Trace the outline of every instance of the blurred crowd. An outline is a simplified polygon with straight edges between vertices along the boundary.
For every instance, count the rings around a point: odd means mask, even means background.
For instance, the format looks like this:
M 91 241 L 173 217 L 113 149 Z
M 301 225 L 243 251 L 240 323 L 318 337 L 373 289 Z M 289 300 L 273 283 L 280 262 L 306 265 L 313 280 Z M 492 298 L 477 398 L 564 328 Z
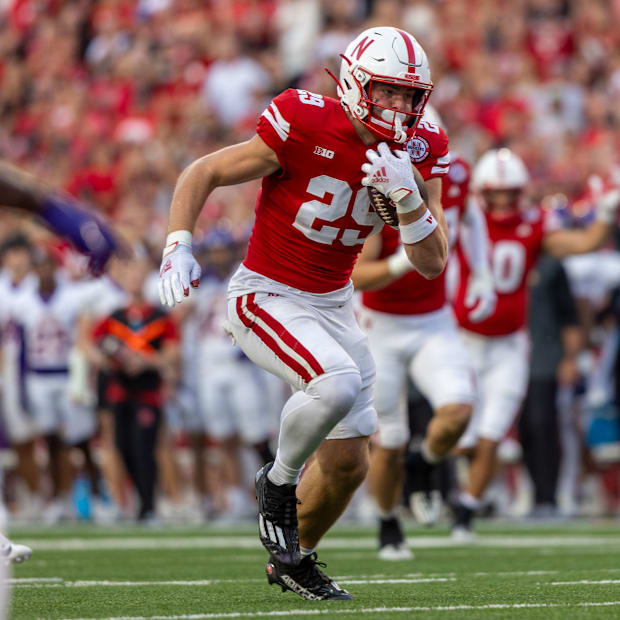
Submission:
M 397 25 L 415 35 L 428 53 L 435 87 L 430 100 L 441 116 L 453 150 L 473 163 L 488 147 L 509 146 L 524 159 L 532 175 L 531 199 L 566 211 L 568 223 L 575 224 L 589 216 L 588 188 L 593 174 L 605 179 L 618 173 L 620 159 L 620 3 L 616 0 L 85 0 L 1 0 L 0 5 L 0 156 L 104 211 L 138 251 L 137 265 L 113 268 L 103 284 L 86 280 L 82 261 L 40 227 L 5 211 L 0 214 L 0 243 L 4 243 L 2 304 L 11 294 L 11 287 L 47 266 L 65 286 L 77 287 L 78 311 L 65 344 L 67 360 L 74 349 L 82 356 L 66 377 L 80 375 L 92 394 L 79 405 L 98 413 L 90 432 L 67 445 L 54 439 L 62 429 L 16 439 L 4 428 L 4 465 L 10 470 L 6 487 L 9 510 L 28 519 L 47 507 L 47 521 L 53 522 L 80 508 L 78 482 L 87 480 L 102 520 L 133 510 L 143 518 L 153 517 L 147 494 L 139 493 L 145 505 L 136 509 L 128 498 L 125 472 L 139 488 L 149 474 L 132 471 L 131 458 L 115 440 L 115 402 L 94 390 L 93 375 L 110 370 L 111 352 L 102 357 L 96 329 L 113 311 L 132 305 L 158 307 L 152 286 L 164 238 L 168 206 L 178 173 L 197 157 L 252 136 L 257 118 L 273 96 L 289 86 L 335 96 L 335 87 L 324 66 L 337 73 L 339 54 L 359 31 L 371 25 Z M 194 359 L 213 362 L 190 348 L 204 346 L 219 311 L 214 301 L 212 312 L 195 307 L 175 315 L 169 346 L 180 351 L 164 366 L 152 366 L 161 376 L 161 422 L 155 412 L 158 489 L 171 514 L 216 515 L 242 515 L 252 511 L 249 471 L 272 451 L 279 401 L 287 396 L 283 387 L 262 376 L 237 380 L 237 387 L 256 381 L 275 420 L 256 422 L 260 429 L 221 428 L 218 421 L 236 386 L 222 381 L 222 401 L 200 395 L 200 379 L 187 380 Z M 619 509 L 618 454 L 607 451 L 600 465 L 585 442 L 587 383 L 607 357 L 606 394 L 596 406 L 615 404 L 611 375 L 616 357 L 614 289 L 619 283 L 618 255 L 612 247 L 601 255 L 568 261 L 566 266 L 585 342 L 576 370 L 562 374 L 564 454 L 568 469 L 564 503 L 568 512 L 579 510 L 583 472 L 605 470 L 601 512 Z M 249 237 L 258 182 L 219 190 L 208 200 L 197 227 L 203 263 L 219 296 Z M 131 299 L 138 271 L 145 278 L 144 299 Z M 8 364 L 5 345 L 4 394 L 19 354 Z M 5 323 L 20 318 L 20 309 L 1 312 Z M 187 423 L 181 412 L 198 409 L 201 415 Z M 506 450 L 509 462 L 519 461 L 519 450 Z M 106 484 L 98 485 L 100 468 Z

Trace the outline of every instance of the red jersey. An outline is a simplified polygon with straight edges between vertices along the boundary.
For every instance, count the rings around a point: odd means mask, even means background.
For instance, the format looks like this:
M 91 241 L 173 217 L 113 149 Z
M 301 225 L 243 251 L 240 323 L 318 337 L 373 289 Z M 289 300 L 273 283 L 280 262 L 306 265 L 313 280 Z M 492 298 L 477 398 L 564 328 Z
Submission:
M 437 311 L 446 304 L 445 270 L 436 279 L 428 280 L 415 271 L 408 272 L 384 288 L 373 291 L 364 291 L 362 295 L 362 304 L 370 309 L 391 314 L 414 315 Z M 450 249 L 458 239 L 458 230 L 465 208 L 470 179 L 470 168 L 466 161 L 457 156 L 452 158 L 448 173 L 442 179 L 442 204 L 448 225 Z M 399 231 L 387 226 L 381 232 L 382 245 L 379 259 L 387 258 L 398 250 L 400 243 Z
M 365 153 L 369 147 L 362 142 L 338 100 L 301 90 L 290 89 L 277 96 L 263 113 L 258 122 L 257 133 L 276 154 L 282 169 L 264 179 L 256 207 L 256 218 L 244 264 L 248 269 L 295 288 L 313 293 L 327 293 L 347 286 L 356 259 L 366 238 L 382 229 L 383 222 L 371 207 L 366 187 L 361 185 L 362 176 L 361 165 L 367 161 Z M 408 149 L 412 158 L 423 157 L 418 169 L 427 178 L 440 173 L 433 168 L 444 168 L 439 160 L 447 155 L 447 136 L 440 130 L 438 134 L 416 136 L 403 145 L 391 144 L 392 149 Z M 419 149 L 411 140 L 419 140 Z
M 544 212 L 539 208 L 530 208 L 504 220 L 491 217 L 488 212 L 484 211 L 489 235 L 490 263 L 497 295 L 497 303 L 494 313 L 480 323 L 472 323 L 467 317 L 472 308 L 467 308 L 464 303 L 470 271 L 462 251 L 460 253 L 460 280 L 454 304 L 455 314 L 460 325 L 469 331 L 487 336 L 504 336 L 521 329 L 526 325 L 528 298 L 527 277 L 537 261 L 546 233 L 559 229 L 559 222 L 551 212 Z

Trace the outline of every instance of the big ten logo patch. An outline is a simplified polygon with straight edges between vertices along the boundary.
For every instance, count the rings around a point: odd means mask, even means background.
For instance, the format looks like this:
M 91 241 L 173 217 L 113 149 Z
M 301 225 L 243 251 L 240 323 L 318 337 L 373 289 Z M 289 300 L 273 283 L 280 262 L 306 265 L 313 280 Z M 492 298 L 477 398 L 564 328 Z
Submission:
M 313 154 L 318 155 L 329 159 L 333 159 L 334 155 L 335 154 L 333 150 L 331 150 L 324 148 L 320 146 L 315 146 L 314 149 Z

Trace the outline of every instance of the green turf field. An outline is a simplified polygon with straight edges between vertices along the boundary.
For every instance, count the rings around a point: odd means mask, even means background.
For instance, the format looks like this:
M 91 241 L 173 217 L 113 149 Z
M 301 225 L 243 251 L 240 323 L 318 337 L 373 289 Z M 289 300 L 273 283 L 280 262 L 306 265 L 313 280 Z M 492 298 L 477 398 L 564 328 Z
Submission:
M 269 587 L 263 574 L 266 555 L 258 543 L 253 527 L 148 530 L 135 528 L 103 529 L 76 526 L 44 531 L 12 530 L 11 537 L 34 547 L 33 559 L 13 569 L 12 619 L 57 618 L 156 618 L 167 619 L 303 617 L 308 616 L 378 619 L 418 617 L 443 619 L 478 618 L 527 619 L 620 618 L 620 523 L 583 524 L 560 527 L 521 527 L 481 526 L 479 541 L 475 546 L 451 546 L 445 530 L 408 529 L 408 535 L 417 555 L 414 561 L 382 562 L 376 558 L 372 529 L 339 527 L 325 539 L 319 558 L 328 563 L 327 572 L 356 597 L 353 602 L 310 603 L 274 586 Z

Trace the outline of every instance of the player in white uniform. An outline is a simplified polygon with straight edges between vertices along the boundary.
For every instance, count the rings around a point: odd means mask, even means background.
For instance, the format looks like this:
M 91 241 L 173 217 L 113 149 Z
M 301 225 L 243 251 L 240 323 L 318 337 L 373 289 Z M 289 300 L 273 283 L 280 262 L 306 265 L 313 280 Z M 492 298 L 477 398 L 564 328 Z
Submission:
M 206 259 L 207 271 L 203 273 L 200 288 L 195 296 L 195 314 L 199 321 L 198 330 L 199 338 L 197 355 L 198 395 L 205 428 L 209 438 L 215 442 L 224 453 L 224 480 L 227 484 L 226 501 L 231 516 L 242 516 L 254 511 L 253 507 L 248 506 L 247 493 L 243 488 L 239 447 L 239 438 L 247 447 L 252 447 L 263 464 L 273 460 L 268 444 L 273 428 L 273 418 L 270 414 L 269 387 L 270 375 L 250 361 L 240 349 L 230 346 L 230 338 L 223 329 L 228 313 L 228 286 L 231 275 L 238 266 L 237 245 L 231 234 L 222 229 L 215 229 L 208 232 L 201 244 Z
M 420 450 L 408 454 L 407 465 L 411 473 L 412 508 L 417 518 L 428 525 L 435 520 L 441 504 L 433 474 L 437 465 L 452 449 L 467 425 L 476 397 L 473 369 L 466 350 L 460 339 L 451 308 L 446 299 L 446 272 L 434 280 L 427 280 L 414 271 L 408 261 L 403 261 L 402 248 L 395 230 L 385 226 L 382 233 L 368 240 L 352 275 L 356 288 L 363 290 L 360 323 L 368 335 L 377 367 L 377 382 L 375 388 L 375 405 L 379 418 L 379 434 L 372 451 L 369 477 L 370 489 L 377 503 L 380 519 L 379 558 L 390 560 L 410 559 L 412 555 L 405 542 L 397 516 L 397 509 L 401 502 L 404 477 L 403 461 L 409 438 L 406 389 L 408 375 L 433 408 L 434 415 Z M 471 313 L 480 321 L 494 310 L 495 296 L 485 249 L 488 245 L 483 216 L 472 201 L 468 201 L 469 165 L 455 155 L 449 167 L 429 166 L 425 156 L 416 164 L 428 183 L 438 185 L 449 229 L 450 248 L 458 238 L 460 222 L 464 223 L 478 251 L 473 257 L 472 300 Z M 432 147 L 440 137 L 440 127 L 424 120 L 423 128 L 430 129 L 435 140 L 425 140 Z
M 78 317 L 91 300 L 91 285 L 66 282 L 58 277 L 53 259 L 47 253 L 39 253 L 36 269 L 39 280 L 38 285 L 11 298 L 8 307 L 11 319 L 23 332 L 25 360 L 25 381 L 27 405 L 38 433 L 46 437 L 50 454 L 50 468 L 54 488 L 53 499 L 46 516 L 53 521 L 68 515 L 68 497 L 70 481 L 65 472 L 66 446 L 83 445 L 95 433 L 95 419 L 91 408 L 72 403 L 69 393 L 69 355 L 75 343 Z
M 350 273 L 365 238 L 383 227 L 379 216 L 371 210 L 366 186 L 372 186 L 394 202 L 406 253 L 418 270 L 431 279 L 444 270 L 447 253 L 447 233 L 442 208 L 423 201 L 409 157 L 403 146 L 418 123 L 432 88 L 425 52 L 411 35 L 395 28 L 379 27 L 362 32 L 344 51 L 339 83 L 340 101 L 292 88 L 277 96 L 260 117 L 256 137 L 199 159 L 183 171 L 173 197 L 168 237 L 161 268 L 160 292 L 163 302 L 172 306 L 189 294 L 190 285 L 198 283 L 200 269 L 191 253 L 191 232 L 208 195 L 214 188 L 263 177 L 248 254 L 229 286 L 229 330 L 250 359 L 288 382 L 297 390 L 283 407 L 276 461 L 260 470 L 256 478 L 260 540 L 271 555 L 266 568 L 268 580 L 311 600 L 353 598 L 318 569 L 314 548 L 345 508 L 368 470 L 368 438 L 376 430 L 376 413 L 371 403 L 375 369 L 367 341 L 354 319 Z M 297 486 L 302 467 L 316 453 Z
M 8 301 L 25 289 L 32 289 L 38 281 L 32 271 L 32 247 L 25 237 L 19 236 L 8 240 L 2 249 L 2 270 L 0 274 L 0 320 L 0 335 L 2 346 L 2 418 L 9 439 L 17 454 L 17 471 L 27 485 L 29 492 L 28 505 L 36 509 L 36 499 L 39 493 L 38 470 L 34 457 L 34 443 L 35 431 L 30 418 L 23 408 L 21 367 L 20 360 L 21 343 L 16 332 L 9 327 Z

